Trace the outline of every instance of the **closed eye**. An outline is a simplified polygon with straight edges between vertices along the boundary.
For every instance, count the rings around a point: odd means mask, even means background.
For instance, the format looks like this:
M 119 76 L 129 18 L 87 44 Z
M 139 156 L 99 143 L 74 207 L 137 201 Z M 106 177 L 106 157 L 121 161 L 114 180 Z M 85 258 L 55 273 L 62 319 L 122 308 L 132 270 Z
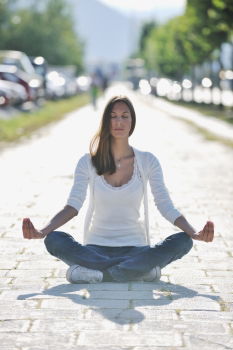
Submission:
M 124 119 L 130 118 L 129 117 L 129 115 L 128 114 L 124 114 L 120 117 Z M 113 119 L 118 117 L 117 116 L 113 114 L 114 115 L 111 115 L 112 120 Z

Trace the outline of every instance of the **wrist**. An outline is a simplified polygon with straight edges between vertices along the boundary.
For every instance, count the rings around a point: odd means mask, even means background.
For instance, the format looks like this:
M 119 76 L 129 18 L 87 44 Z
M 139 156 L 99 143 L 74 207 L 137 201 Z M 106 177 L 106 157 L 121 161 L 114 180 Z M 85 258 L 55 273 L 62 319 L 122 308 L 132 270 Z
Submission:
M 41 236 L 46 237 L 49 233 L 49 231 L 45 229 L 42 229 L 38 231 L 43 235 Z

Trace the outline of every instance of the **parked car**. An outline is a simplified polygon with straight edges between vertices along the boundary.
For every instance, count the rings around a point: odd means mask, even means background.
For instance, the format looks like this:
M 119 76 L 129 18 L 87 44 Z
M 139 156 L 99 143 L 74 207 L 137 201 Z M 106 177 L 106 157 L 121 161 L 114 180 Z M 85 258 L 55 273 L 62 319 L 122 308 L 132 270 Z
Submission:
M 17 83 L 24 87 L 25 90 L 27 95 L 27 101 L 34 101 L 36 102 L 38 98 L 40 98 L 44 96 L 44 91 L 42 87 L 41 89 L 41 80 L 37 79 L 34 75 L 30 75 L 19 69 L 15 66 L 11 65 L 0 65 L 0 79 L 12 82 Z
M 23 86 L 17 83 L 12 82 L 8 81 L 0 80 L 0 106 L 6 106 L 10 105 L 17 106 L 23 104 L 27 99 L 27 95 L 25 90 Z
M 70 97 L 76 95 L 78 91 L 77 87 L 76 80 L 73 76 L 66 73 L 64 68 L 64 73 L 61 69 L 59 70 L 51 70 L 47 73 L 46 78 L 46 91 L 48 98 L 54 99 L 61 98 Z
M 33 66 L 36 73 L 37 74 L 41 76 L 43 81 L 43 85 L 46 90 L 46 76 L 48 69 L 48 63 L 44 57 L 40 56 L 35 56 L 37 57 L 31 56 L 29 56 L 29 58 Z
M 25 53 L 18 51 L 4 50 L 0 50 L 0 65 L 1 69 L 0 74 L 0 79 L 8 80 L 19 83 L 23 85 L 28 95 L 28 101 L 35 101 L 40 98 L 44 96 L 43 78 L 38 74 L 36 74 L 35 70 L 29 58 Z

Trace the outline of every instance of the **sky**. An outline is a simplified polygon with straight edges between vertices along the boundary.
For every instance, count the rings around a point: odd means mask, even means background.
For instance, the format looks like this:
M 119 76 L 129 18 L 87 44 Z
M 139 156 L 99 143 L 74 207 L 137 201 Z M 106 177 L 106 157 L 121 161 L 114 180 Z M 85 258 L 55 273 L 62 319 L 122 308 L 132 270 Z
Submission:
M 186 0 L 167 0 L 163 1 L 159 0 L 98 0 L 101 2 L 107 5 L 126 13 L 138 13 L 138 15 L 142 15 L 143 17 L 143 13 L 148 12 L 152 13 L 157 11 L 160 10 L 171 10 L 171 9 L 178 12 L 182 12 L 184 9 L 186 4 Z
M 76 25 L 76 29 L 85 43 L 85 60 L 89 66 L 97 64 L 103 65 L 113 63 L 120 64 L 129 56 L 136 51 L 142 25 L 147 21 L 155 21 L 162 24 L 174 17 L 184 13 L 186 4 L 186 0 L 68 0 L 72 6 Z

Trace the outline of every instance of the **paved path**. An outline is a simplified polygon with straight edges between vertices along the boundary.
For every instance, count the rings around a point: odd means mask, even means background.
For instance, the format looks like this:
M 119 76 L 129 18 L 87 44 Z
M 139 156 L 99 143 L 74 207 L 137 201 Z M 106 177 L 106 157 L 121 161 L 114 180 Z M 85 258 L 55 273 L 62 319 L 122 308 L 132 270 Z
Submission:
M 99 121 L 99 110 L 95 113 L 90 106 L 85 107 L 52 126 L 43 129 L 29 140 L 0 152 L 1 183 L 0 188 L 1 197 L 0 206 L 1 213 L 0 276 L 0 338 L 1 350 L 90 350 L 94 349 L 109 350 L 214 350 L 233 349 L 233 233 L 232 228 L 233 210 L 233 150 L 216 142 L 206 141 L 189 126 L 180 120 L 171 117 L 136 95 L 129 93 L 135 105 L 138 117 L 136 130 L 130 141 L 136 147 L 151 151 L 158 156 L 163 166 L 166 183 L 177 206 L 199 230 L 208 218 L 216 223 L 216 240 L 211 244 L 196 242 L 189 255 L 165 268 L 160 283 L 107 283 L 88 285 L 68 285 L 64 277 L 67 266 L 48 255 L 41 240 L 26 241 L 21 238 L 21 221 L 24 216 L 30 217 L 39 228 L 64 205 L 72 183 L 72 175 L 76 162 L 83 153 L 88 151 L 89 139 L 96 129 Z M 177 230 L 157 213 L 150 196 L 151 218 L 150 222 L 152 241 L 155 242 Z M 82 241 L 82 230 L 85 207 L 78 216 L 63 228 L 75 235 Z M 109 95 L 122 92 L 120 86 L 109 91 Z M 98 106 L 102 110 L 104 100 Z

